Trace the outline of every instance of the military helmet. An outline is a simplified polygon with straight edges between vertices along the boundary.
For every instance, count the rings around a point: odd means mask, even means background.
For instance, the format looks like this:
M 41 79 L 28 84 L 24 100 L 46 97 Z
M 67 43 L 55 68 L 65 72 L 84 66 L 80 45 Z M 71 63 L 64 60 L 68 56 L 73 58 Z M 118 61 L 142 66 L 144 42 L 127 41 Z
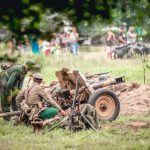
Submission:
M 34 65 L 33 65 L 31 69 L 31 73 L 33 74 L 42 72 L 41 71 L 41 69 L 40 65 L 36 65 L 38 64 Z
M 39 73 L 37 73 L 33 75 L 33 79 L 39 80 L 43 80 L 42 75 Z
M 25 63 L 25 64 L 28 68 L 32 68 L 33 65 L 35 65 L 35 62 L 32 60 L 27 60 Z
M 8 69 L 13 66 L 13 63 L 2 63 L 1 65 L 1 69 L 4 70 Z

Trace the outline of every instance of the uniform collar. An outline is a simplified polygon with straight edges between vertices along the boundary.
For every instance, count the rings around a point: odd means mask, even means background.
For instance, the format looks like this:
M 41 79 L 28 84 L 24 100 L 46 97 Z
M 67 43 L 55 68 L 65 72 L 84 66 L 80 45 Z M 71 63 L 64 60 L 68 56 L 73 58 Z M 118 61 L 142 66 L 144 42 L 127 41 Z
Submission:
M 40 86 L 40 84 L 36 82 L 33 81 L 33 85 L 32 83 L 33 86 L 38 85 Z

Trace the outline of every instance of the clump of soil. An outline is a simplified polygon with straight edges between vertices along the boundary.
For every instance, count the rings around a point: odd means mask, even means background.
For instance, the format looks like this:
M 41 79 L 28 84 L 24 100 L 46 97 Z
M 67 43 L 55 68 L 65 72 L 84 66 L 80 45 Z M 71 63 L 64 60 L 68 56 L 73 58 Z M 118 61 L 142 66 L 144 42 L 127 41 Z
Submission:
M 136 83 L 131 83 L 129 84 L 125 83 L 121 83 L 123 84 L 115 85 L 113 89 L 119 97 L 121 105 L 121 109 L 120 114 L 126 115 L 127 113 L 128 115 L 135 114 L 150 114 L 150 85 L 140 85 Z

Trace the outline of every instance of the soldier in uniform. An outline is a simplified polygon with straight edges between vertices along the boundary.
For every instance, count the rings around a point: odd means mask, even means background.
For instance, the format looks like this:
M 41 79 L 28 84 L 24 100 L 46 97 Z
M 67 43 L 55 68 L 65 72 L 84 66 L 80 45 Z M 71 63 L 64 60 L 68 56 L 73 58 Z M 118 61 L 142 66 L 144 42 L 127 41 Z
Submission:
M 34 65 L 33 66 L 31 70 L 31 73 L 24 78 L 23 84 L 21 89 L 22 91 L 31 86 L 33 82 L 33 75 L 37 73 L 40 73 L 41 72 L 41 68 L 40 65 L 36 65 L 38 64 Z
M 32 67 L 32 66 L 36 64 L 33 61 L 29 60 L 22 65 L 15 65 L 5 70 L 0 73 L 0 97 L 2 112 L 10 112 L 10 103 L 12 103 L 12 108 L 13 110 L 17 110 L 17 108 L 15 104 L 15 99 L 12 97 L 15 97 L 18 92 L 21 88 L 24 78 L 27 73 Z M 8 120 L 10 119 L 8 118 L 3 118 Z
M 35 118 L 39 118 L 43 120 L 49 119 L 55 117 L 58 113 L 59 112 L 64 116 L 68 115 L 67 114 L 66 112 L 62 110 L 62 109 L 47 93 L 44 87 L 41 85 L 42 83 L 43 78 L 42 77 L 40 74 L 34 74 L 33 77 L 33 82 L 32 86 L 31 86 L 18 95 L 16 100 L 17 100 L 18 105 L 21 101 L 21 106 L 23 106 L 22 104 L 24 103 L 29 106 L 30 109 L 31 107 L 31 111 L 30 120 L 32 120 L 32 122 Z M 47 107 L 45 107 L 45 103 L 47 103 Z

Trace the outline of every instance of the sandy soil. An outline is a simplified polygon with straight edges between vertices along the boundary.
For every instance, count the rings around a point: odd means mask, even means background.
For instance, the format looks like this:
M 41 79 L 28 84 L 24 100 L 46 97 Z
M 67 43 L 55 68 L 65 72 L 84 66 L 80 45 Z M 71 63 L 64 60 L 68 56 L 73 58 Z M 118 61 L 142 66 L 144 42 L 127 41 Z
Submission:
M 119 97 L 121 105 L 121 109 L 120 114 L 124 115 L 129 114 L 146 114 L 150 115 L 150 85 L 140 85 L 136 83 L 132 83 L 128 84 L 127 83 L 123 83 L 118 85 L 117 84 L 114 88 L 115 93 L 116 92 Z

